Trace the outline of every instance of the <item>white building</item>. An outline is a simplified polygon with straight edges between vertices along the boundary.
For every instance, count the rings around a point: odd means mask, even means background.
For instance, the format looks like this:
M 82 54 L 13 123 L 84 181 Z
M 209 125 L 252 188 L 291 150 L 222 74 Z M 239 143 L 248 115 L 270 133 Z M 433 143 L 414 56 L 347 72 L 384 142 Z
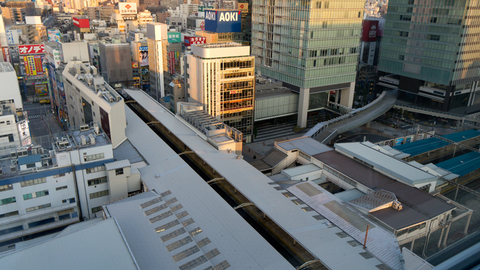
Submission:
M 73 128 L 70 132 L 61 134 L 53 139 L 53 150 L 49 151 L 34 146 L 29 149 L 25 147 L 19 148 L 16 152 L 12 152 L 10 158 L 3 159 L 3 169 L 0 179 L 0 242 L 10 241 L 17 242 L 20 237 L 66 225 L 76 222 L 82 219 L 89 219 L 95 217 L 97 212 L 102 210 L 102 205 L 127 197 L 129 193 L 140 191 L 140 177 L 138 169 L 131 169 L 129 160 L 114 161 L 112 145 L 104 132 L 95 124 Z
M 147 23 L 147 37 L 149 61 L 150 83 L 151 90 L 155 92 L 157 99 L 161 98 L 165 95 L 164 78 L 164 72 L 167 72 L 168 68 L 167 57 L 167 50 L 166 48 L 168 44 L 167 25 L 162 23 Z
M 69 121 L 71 126 L 87 125 L 92 122 L 98 122 L 111 141 L 114 149 L 122 143 L 126 139 L 125 130 L 126 124 L 124 103 L 123 99 L 97 72 L 96 68 L 80 61 L 72 61 L 68 63 L 63 72 L 65 93 L 68 110 Z
M 255 94 L 255 69 L 254 62 L 255 57 L 250 56 L 250 47 L 235 43 L 225 43 L 221 44 L 212 44 L 192 46 L 192 54 L 187 55 L 187 87 L 189 95 L 189 102 L 197 102 L 203 105 L 206 113 L 211 115 L 242 132 L 247 143 L 252 140 L 253 132 L 253 118 Z
M 2 87 L 0 94 L 0 100 L 14 100 L 16 110 L 23 110 L 23 105 L 16 73 L 11 64 L 7 62 L 2 62 L 0 65 L 0 80 Z
M 30 136 L 28 125 L 28 122 L 20 111 L 18 117 L 15 111 L 15 106 L 12 100 L 0 100 L 0 156 L 6 155 L 10 155 L 10 150 L 15 149 L 22 145 L 22 139 L 27 140 Z

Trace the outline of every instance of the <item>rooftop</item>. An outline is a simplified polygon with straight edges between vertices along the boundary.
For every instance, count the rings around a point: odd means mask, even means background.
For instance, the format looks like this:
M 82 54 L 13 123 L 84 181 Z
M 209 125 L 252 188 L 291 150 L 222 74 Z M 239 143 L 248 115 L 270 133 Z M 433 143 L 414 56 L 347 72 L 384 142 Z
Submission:
M 338 237 L 342 232 L 339 228 L 330 226 L 324 219 L 317 219 L 318 214 L 314 211 L 308 211 L 284 195 L 281 187 L 277 186 L 267 177 L 235 154 L 216 150 L 186 126 L 182 124 L 162 106 L 142 91 L 126 90 L 125 92 L 159 121 L 189 148 L 193 150 L 204 161 L 221 175 L 250 201 L 254 202 L 257 207 L 307 250 L 331 269 L 347 269 L 353 265 L 363 269 L 372 269 L 382 264 L 377 258 L 366 259 L 357 255 L 363 251 L 361 246 L 353 246 L 348 241 L 356 241 L 349 237 Z M 137 141 L 143 145 L 142 149 L 145 149 L 145 155 L 139 144 L 138 146 L 134 144 L 147 159 L 158 160 L 158 153 L 163 153 L 168 159 L 177 157 L 175 153 L 162 152 L 152 147 L 156 135 L 152 135 L 145 139 L 147 131 L 133 126 L 133 131 L 127 131 L 128 137 L 137 136 Z M 180 173 L 189 170 L 189 166 L 172 166 L 166 163 L 167 169 L 156 168 L 164 172 L 156 173 L 163 180 L 163 174 L 174 173 Z M 129 117 L 134 114 L 129 109 L 127 115 L 129 124 L 139 125 L 144 123 L 138 117 L 134 119 Z M 175 183 L 182 184 L 177 180 L 184 178 L 178 177 L 173 181 L 156 181 L 160 183 Z M 213 197 L 204 195 L 202 199 Z M 184 184 L 181 188 L 190 187 Z M 218 205 L 223 207 L 224 203 Z M 198 194 L 202 192 L 194 191 Z M 245 269 L 242 264 L 241 269 Z
M 471 152 L 436 164 L 436 166 L 442 168 L 460 176 L 464 176 L 471 172 L 478 170 L 480 167 L 480 153 L 476 152 Z
M 395 230 L 399 230 L 406 227 L 426 221 L 439 215 L 455 208 L 455 207 L 421 190 L 390 178 L 371 168 L 335 151 L 329 151 L 314 156 L 314 158 L 353 179 L 363 185 L 375 191 L 382 190 L 393 192 L 404 208 L 400 211 L 389 208 L 371 213 L 371 215 L 377 218 Z
M 20 250 L 8 254 L 0 258 L 0 262 L 2 268 L 15 269 L 37 269 L 41 264 L 41 268 L 48 269 L 61 269 L 68 265 L 68 269 L 113 269 L 138 270 L 135 260 L 123 238 L 121 230 L 118 228 L 114 219 L 111 219 L 95 223 L 86 227 L 78 228 L 72 232 L 63 234 L 61 233 L 55 237 Z
M 401 160 L 395 158 L 376 149 L 372 148 L 373 144 L 369 143 L 359 143 L 355 142 L 353 143 L 339 143 L 335 144 L 336 151 L 342 152 L 376 168 L 377 168 L 385 173 L 394 177 L 410 185 L 419 185 L 424 183 L 426 184 L 437 180 L 437 177 L 424 171 Z
M 223 263 L 231 266 L 236 269 L 292 269 L 291 265 L 272 247 L 230 206 L 179 156 L 132 111 L 126 107 L 128 124 L 126 132 L 130 141 L 150 165 L 140 169 L 142 179 L 147 187 L 158 194 L 146 201 L 157 198 L 158 202 L 147 203 L 143 210 L 139 205 L 145 202 L 128 203 L 131 205 L 114 204 L 107 207 L 110 213 L 117 218 L 134 255 L 140 254 L 138 259 L 141 269 L 152 269 L 161 264 L 166 269 L 173 269 L 188 263 L 201 263 L 203 269 Z M 169 121 L 182 128 L 185 134 L 197 139 L 211 151 L 217 151 L 205 141 L 162 107 L 157 107 L 157 112 Z M 160 106 L 154 100 L 138 91 L 126 90 L 128 92 L 138 93 L 157 106 Z M 189 251 L 192 255 L 182 259 L 178 254 L 187 254 Z
M 322 153 L 327 151 L 331 151 L 334 149 L 328 146 L 317 142 L 313 139 L 310 137 L 301 137 L 303 138 L 299 138 L 285 141 L 278 143 L 274 144 L 278 147 L 282 148 L 287 151 L 289 151 L 297 149 L 307 154 L 312 156 L 316 154 Z

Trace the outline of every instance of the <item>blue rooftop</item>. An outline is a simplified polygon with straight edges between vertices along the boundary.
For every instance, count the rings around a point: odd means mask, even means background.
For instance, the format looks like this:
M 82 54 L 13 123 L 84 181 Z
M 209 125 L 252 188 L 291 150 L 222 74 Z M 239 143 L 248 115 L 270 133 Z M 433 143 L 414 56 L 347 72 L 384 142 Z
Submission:
M 393 147 L 395 149 L 414 156 L 430 151 L 441 148 L 450 144 L 438 138 L 430 138 L 426 139 L 417 141 Z M 463 132 L 454 133 L 443 136 L 445 138 L 456 142 L 460 142 L 466 140 L 479 136 L 480 136 L 480 131 L 472 129 L 473 130 L 461 131 Z
M 437 138 L 428 138 L 430 139 L 426 139 L 400 145 L 392 147 L 395 149 L 411 155 L 411 156 L 415 156 L 423 153 L 437 149 L 448 145 L 449 143 L 445 141 L 443 141 Z
M 41 155 L 39 154 L 35 155 L 32 155 L 24 157 L 22 157 L 18 158 L 18 164 L 21 165 L 29 164 L 39 162 L 41 162 Z
M 444 138 L 449 139 L 456 142 L 460 142 L 466 140 L 479 136 L 480 136 L 480 131 L 478 130 L 473 129 L 471 130 L 467 130 L 462 132 L 454 133 L 443 136 Z
M 480 153 L 476 152 L 471 152 L 436 164 L 439 167 L 447 170 L 453 173 L 458 175 L 463 176 L 480 168 Z

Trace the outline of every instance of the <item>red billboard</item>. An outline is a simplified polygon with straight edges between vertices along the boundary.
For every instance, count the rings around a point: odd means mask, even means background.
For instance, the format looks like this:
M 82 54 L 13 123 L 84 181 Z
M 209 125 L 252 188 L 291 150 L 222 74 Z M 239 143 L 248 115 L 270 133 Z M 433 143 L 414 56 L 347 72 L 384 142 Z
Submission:
M 35 45 L 19 45 L 19 53 L 20 55 L 35 54 L 43 54 L 45 53 L 44 46 L 43 44 L 37 44 Z
M 184 45 L 188 47 L 188 46 L 197 45 L 205 44 L 206 42 L 206 37 L 199 37 L 185 36 L 184 39 Z
M 10 53 L 9 52 L 9 48 L 7 47 L 2 47 L 3 57 L 5 62 L 9 62 L 11 63 Z
M 368 42 L 376 41 L 378 26 L 378 21 L 374 21 L 364 20 L 363 23 L 363 27 L 362 40 Z
M 89 21 L 89 19 L 81 18 L 72 17 L 74 18 L 72 20 L 74 25 L 80 28 L 90 28 Z

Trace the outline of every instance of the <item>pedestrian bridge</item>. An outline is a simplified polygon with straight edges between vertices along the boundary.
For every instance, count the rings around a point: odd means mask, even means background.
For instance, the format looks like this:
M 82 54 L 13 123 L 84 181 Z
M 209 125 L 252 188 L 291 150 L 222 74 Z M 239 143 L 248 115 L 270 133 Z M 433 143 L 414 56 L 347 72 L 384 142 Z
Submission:
M 355 109 L 345 114 L 330 120 L 319 123 L 309 130 L 305 135 L 313 138 L 325 144 L 327 144 L 339 134 L 343 133 L 363 125 L 373 120 L 386 113 L 389 109 L 393 107 L 397 99 L 398 91 L 396 90 L 389 90 L 383 92 L 377 99 L 361 108 Z

